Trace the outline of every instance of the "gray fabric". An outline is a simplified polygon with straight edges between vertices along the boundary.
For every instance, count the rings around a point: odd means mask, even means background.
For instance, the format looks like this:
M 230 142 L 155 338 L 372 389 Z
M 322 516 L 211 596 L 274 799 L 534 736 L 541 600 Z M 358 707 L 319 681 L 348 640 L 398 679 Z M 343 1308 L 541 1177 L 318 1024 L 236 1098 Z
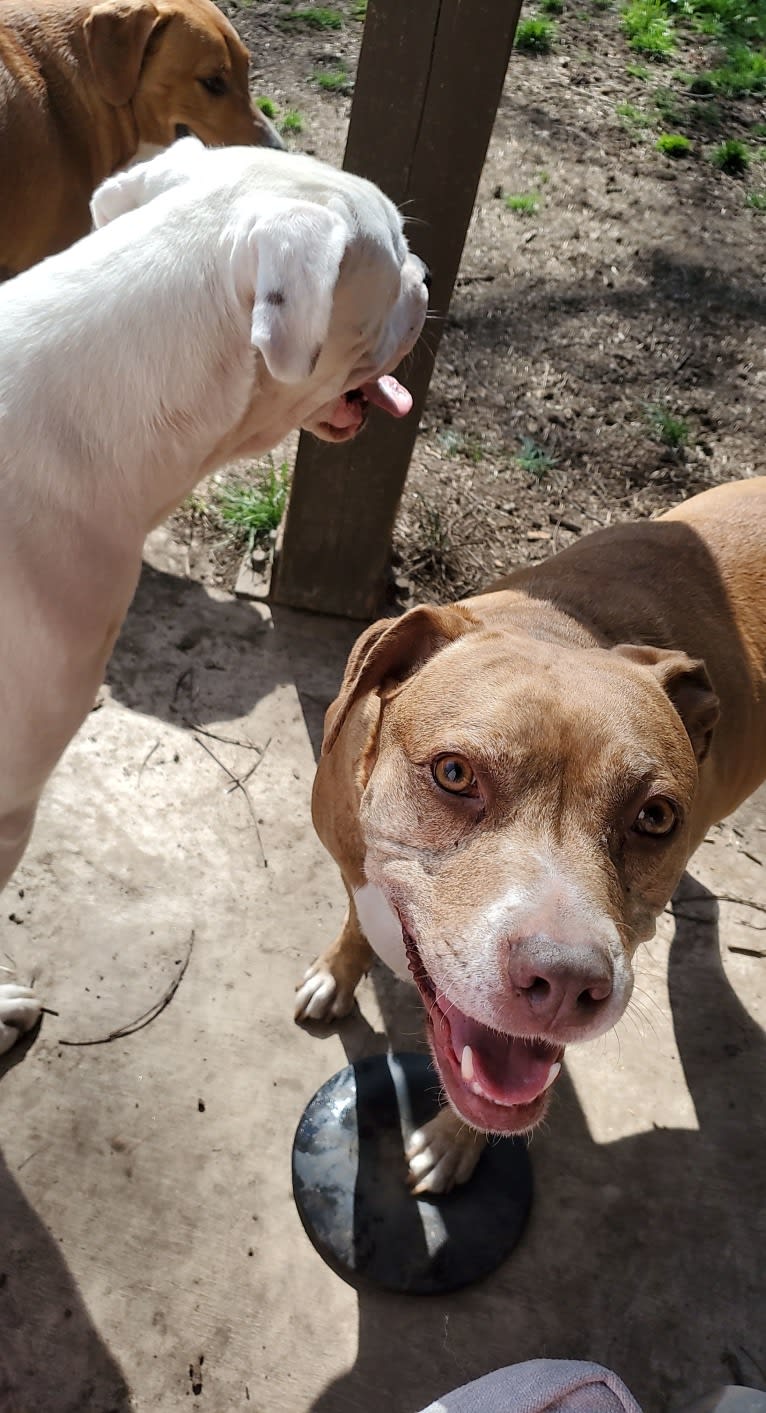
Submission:
M 503 1368 L 449 1393 L 430 1405 L 421 1413 L 642 1413 L 639 1407 L 617 1375 L 599 1365 L 579 1361 L 541 1359 Z

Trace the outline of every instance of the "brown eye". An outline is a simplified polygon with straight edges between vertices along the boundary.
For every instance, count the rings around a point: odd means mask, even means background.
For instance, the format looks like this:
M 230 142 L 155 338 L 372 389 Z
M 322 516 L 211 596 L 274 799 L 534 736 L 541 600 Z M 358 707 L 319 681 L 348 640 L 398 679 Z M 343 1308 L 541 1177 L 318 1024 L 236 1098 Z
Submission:
M 635 831 L 641 834 L 653 837 L 666 837 L 673 832 L 678 822 L 677 810 L 673 804 L 668 798 L 661 796 L 655 796 L 646 801 L 636 818 L 633 827 Z
M 432 774 L 435 781 L 441 788 L 453 794 L 474 795 L 478 793 L 477 781 L 471 766 L 465 758 L 457 755 L 444 755 L 436 759 L 432 764 Z

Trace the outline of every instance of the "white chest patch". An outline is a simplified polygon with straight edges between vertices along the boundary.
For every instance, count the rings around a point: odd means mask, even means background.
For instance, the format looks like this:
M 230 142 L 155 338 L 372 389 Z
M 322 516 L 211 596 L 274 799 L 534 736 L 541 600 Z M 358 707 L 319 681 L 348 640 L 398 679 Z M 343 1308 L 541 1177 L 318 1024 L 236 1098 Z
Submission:
M 367 884 L 355 892 L 354 897 L 358 918 L 365 936 L 378 957 L 400 978 L 414 985 L 408 966 L 400 922 L 380 888 L 372 884 Z

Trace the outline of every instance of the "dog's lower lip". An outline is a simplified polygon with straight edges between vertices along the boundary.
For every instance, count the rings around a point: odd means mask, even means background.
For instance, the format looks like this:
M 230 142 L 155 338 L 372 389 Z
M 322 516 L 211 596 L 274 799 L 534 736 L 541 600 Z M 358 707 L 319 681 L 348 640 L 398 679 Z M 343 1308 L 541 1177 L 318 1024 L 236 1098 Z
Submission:
M 492 1053 L 481 1044 L 478 1058 L 483 1056 L 484 1069 L 474 1069 L 474 1056 L 470 1044 L 455 1039 L 452 1026 L 477 1029 L 488 1037 L 492 1034 L 487 1027 L 479 1027 L 455 1008 L 451 1025 L 444 1008 L 444 997 L 439 994 L 423 963 L 419 950 L 411 933 L 403 925 L 402 933 L 409 968 L 425 1007 L 433 1052 L 449 1098 L 464 1118 L 476 1128 L 491 1132 L 510 1134 L 530 1130 L 542 1115 L 547 1103 L 547 1092 L 560 1072 L 563 1047 L 552 1043 L 528 1040 L 509 1034 L 503 1038 L 508 1047 L 505 1054 L 500 1049 L 501 1077 L 493 1072 Z M 538 1071 L 534 1092 L 527 1098 L 524 1091 L 529 1089 L 534 1070 Z M 504 1066 L 514 1056 L 510 1079 Z M 519 1096 L 512 1099 L 503 1093 L 505 1086 Z M 539 1072 L 541 1064 L 548 1066 L 543 1083 Z M 516 1065 L 522 1057 L 521 1074 L 517 1072 Z M 524 1052 L 526 1046 L 532 1047 L 527 1057 Z
M 175 136 L 177 140 L 187 137 L 189 137 L 193 135 L 190 128 L 186 125 L 180 123 L 175 125 Z

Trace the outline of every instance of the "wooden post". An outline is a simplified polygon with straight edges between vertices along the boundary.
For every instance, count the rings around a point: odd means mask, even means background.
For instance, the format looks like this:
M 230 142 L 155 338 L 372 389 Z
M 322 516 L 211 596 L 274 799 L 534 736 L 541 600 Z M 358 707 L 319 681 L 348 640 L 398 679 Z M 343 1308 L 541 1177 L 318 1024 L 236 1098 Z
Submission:
M 508 64 L 521 0 L 369 0 L 343 166 L 376 182 L 414 220 L 407 230 L 411 244 L 432 270 L 431 308 L 435 313 L 402 378 L 415 398 L 413 412 L 399 422 L 372 408 L 366 430 L 351 443 L 335 447 L 301 436 L 282 546 L 272 583 L 272 599 L 281 604 L 355 618 L 370 618 L 378 611 L 395 518 L 456 276 Z

